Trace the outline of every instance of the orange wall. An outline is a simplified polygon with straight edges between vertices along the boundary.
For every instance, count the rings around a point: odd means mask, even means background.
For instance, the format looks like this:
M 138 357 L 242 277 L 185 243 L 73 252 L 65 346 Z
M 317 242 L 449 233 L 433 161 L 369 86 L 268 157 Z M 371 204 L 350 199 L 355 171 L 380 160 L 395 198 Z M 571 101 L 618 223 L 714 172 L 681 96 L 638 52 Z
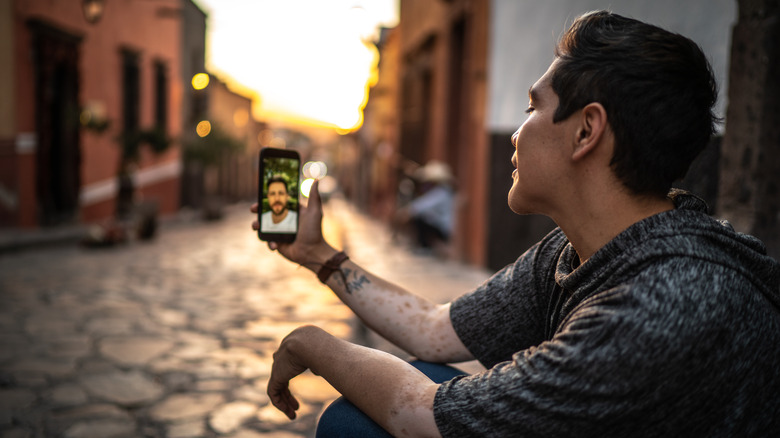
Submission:
M 88 24 L 82 14 L 80 0 L 18 0 L 13 2 L 13 17 L 15 25 L 15 48 L 17 92 L 15 98 L 17 114 L 17 132 L 35 132 L 33 67 L 30 56 L 31 38 L 26 24 L 29 19 L 39 19 L 54 27 L 82 37 L 79 48 L 80 106 L 93 105 L 104 109 L 106 118 L 111 121 L 110 128 L 102 133 L 81 130 L 81 152 L 82 156 L 81 177 L 82 190 L 88 185 L 112 180 L 116 175 L 120 151 L 116 139 L 122 130 L 122 92 L 121 49 L 139 52 L 140 84 L 140 129 L 150 129 L 154 122 L 154 61 L 160 61 L 167 65 L 168 93 L 168 135 L 176 139 L 181 133 L 181 105 L 182 85 L 180 76 L 181 17 L 172 7 L 178 8 L 177 3 L 141 0 L 106 1 L 103 17 L 97 24 Z M 143 152 L 139 169 L 180 162 L 179 143 L 174 143 L 172 148 L 160 156 Z M 35 171 L 25 172 L 20 191 L 26 194 L 22 199 L 35 192 Z M 82 204 L 81 219 L 87 221 L 99 219 L 105 209 Z M 164 194 L 169 198 L 163 204 L 168 212 L 178 209 L 178 193 L 170 190 Z M 28 198 L 21 207 L 23 217 L 35 217 L 35 205 Z M 179 185 L 177 180 L 168 184 Z

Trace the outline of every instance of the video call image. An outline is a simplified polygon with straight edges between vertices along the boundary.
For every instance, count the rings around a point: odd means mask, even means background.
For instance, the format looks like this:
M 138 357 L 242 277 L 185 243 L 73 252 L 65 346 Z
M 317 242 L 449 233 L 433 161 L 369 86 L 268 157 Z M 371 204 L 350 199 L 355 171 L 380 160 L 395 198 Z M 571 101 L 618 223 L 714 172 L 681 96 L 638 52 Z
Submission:
M 298 179 L 299 165 L 299 160 L 291 158 L 264 158 L 263 163 L 263 194 L 261 210 L 261 231 L 271 233 L 295 233 L 297 226 L 298 198 L 299 183 Z

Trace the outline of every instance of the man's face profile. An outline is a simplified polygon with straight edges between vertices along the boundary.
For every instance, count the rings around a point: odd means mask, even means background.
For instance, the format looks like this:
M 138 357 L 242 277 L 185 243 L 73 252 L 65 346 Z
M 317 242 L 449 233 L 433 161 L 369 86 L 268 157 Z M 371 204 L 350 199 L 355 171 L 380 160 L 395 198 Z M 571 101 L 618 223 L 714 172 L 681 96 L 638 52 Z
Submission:
M 280 182 L 272 182 L 268 187 L 268 195 L 267 195 L 269 206 L 274 215 L 281 215 L 287 210 L 288 194 L 284 183 Z
M 554 122 L 554 114 L 559 104 L 559 99 L 551 85 L 551 77 L 558 62 L 554 61 L 546 72 L 529 90 L 528 118 L 512 136 L 511 141 L 515 148 L 511 161 L 515 169 L 512 175 L 513 183 L 508 196 L 508 202 L 511 209 L 517 214 L 544 213 L 547 206 L 547 200 L 552 199 L 556 193 L 562 189 L 561 183 L 566 182 L 568 142 L 577 126 L 577 117 L 571 117 L 559 122 Z

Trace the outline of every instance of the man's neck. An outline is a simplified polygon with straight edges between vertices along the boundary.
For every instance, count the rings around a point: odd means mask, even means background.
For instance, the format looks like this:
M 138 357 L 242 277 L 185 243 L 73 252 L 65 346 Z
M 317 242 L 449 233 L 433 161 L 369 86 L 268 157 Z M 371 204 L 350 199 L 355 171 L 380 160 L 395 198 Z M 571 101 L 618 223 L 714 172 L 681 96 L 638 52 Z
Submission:
M 563 231 L 579 256 L 582 264 L 602 247 L 632 225 L 644 219 L 659 213 L 674 209 L 674 204 L 670 199 L 654 197 L 639 197 L 624 193 L 619 193 L 600 197 L 597 202 L 578 202 L 575 208 L 568 213 L 553 218 Z

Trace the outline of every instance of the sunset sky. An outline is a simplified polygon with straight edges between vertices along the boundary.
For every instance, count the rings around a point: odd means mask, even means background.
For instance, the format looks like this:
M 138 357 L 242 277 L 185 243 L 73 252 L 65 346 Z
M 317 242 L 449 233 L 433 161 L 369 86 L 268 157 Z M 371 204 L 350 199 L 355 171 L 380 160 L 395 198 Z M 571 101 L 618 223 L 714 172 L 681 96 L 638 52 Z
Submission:
M 255 103 L 255 116 L 262 119 L 283 115 L 323 122 L 344 129 L 356 127 L 361 121 L 360 113 L 377 55 L 373 44 L 364 44 L 363 39 L 373 40 L 379 25 L 394 26 L 397 22 L 397 0 L 194 0 L 208 14 L 207 29 L 207 67 L 223 79 L 232 80 L 257 93 L 261 101 Z

